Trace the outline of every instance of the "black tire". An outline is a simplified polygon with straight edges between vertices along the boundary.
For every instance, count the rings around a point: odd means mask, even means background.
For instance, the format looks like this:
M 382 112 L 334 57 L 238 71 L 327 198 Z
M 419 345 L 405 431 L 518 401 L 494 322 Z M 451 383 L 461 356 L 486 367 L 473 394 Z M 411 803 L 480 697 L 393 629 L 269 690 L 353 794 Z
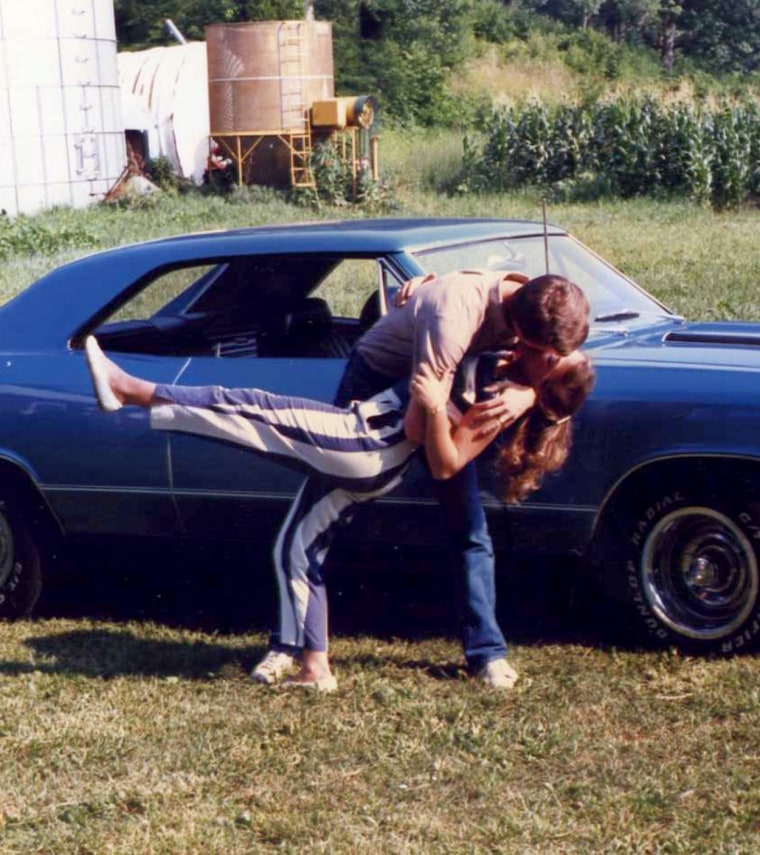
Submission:
M 760 502 L 739 484 L 732 484 L 733 493 L 686 482 L 680 487 L 658 488 L 650 484 L 625 501 L 625 511 L 618 506 L 614 512 L 615 524 L 607 529 L 603 572 L 617 574 L 617 587 L 639 631 L 662 645 L 670 645 L 690 653 L 729 655 L 755 646 L 760 638 Z
M 41 549 L 22 520 L 19 513 L 14 512 L 12 503 L 5 499 L 0 499 L 0 619 L 15 619 L 28 616 L 32 611 L 40 596 L 42 586 Z

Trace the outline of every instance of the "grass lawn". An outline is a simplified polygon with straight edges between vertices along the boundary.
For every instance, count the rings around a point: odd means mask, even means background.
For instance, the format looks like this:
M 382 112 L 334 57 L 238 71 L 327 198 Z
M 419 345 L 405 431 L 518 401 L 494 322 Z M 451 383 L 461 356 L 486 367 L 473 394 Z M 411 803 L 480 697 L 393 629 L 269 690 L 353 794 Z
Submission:
M 488 691 L 445 664 L 459 660 L 458 644 L 445 638 L 410 641 L 354 637 L 337 639 L 333 650 L 342 689 L 334 696 L 310 696 L 252 685 L 244 668 L 264 649 L 264 636 L 207 634 L 144 622 L 115 624 L 82 620 L 50 620 L 4 626 L 0 646 L 0 793 L 0 851 L 7 852 L 225 853 L 266 851 L 352 852 L 755 852 L 760 823 L 759 762 L 760 695 L 757 660 L 702 661 L 665 653 L 619 652 L 570 643 L 518 648 L 512 655 L 523 680 L 506 696 Z
M 0 853 L 220 853 L 285 852 L 482 853 L 756 853 L 760 836 L 760 660 L 751 654 L 727 660 L 686 658 L 671 652 L 608 647 L 604 642 L 546 637 L 538 627 L 512 645 L 511 658 L 522 677 L 513 693 L 488 691 L 462 673 L 459 644 L 449 633 L 338 635 L 332 648 L 341 690 L 333 696 L 304 695 L 253 685 L 246 673 L 267 643 L 260 626 L 217 630 L 145 619 L 53 614 L 0 627 Z M 698 318 L 760 318 L 757 210 L 717 213 L 683 203 L 638 201 L 550 207 L 550 220 L 566 227 L 679 312 Z M 301 209 L 265 193 L 230 199 L 188 197 L 130 210 L 52 211 L 31 220 L 3 248 L 0 299 L 6 299 L 58 263 L 101 247 L 171 233 L 265 222 L 346 216 L 345 209 Z M 400 138 L 385 155 L 399 215 L 541 217 L 536 195 L 452 198 L 435 193 L 433 172 L 454 168 L 456 144 L 434 135 L 420 143 L 433 155 L 411 166 Z

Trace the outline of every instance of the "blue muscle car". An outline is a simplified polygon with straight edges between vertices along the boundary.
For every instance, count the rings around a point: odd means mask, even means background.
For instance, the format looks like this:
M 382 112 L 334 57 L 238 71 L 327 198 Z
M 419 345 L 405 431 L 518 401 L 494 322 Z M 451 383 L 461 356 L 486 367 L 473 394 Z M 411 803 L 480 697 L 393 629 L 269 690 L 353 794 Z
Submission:
M 526 555 L 583 555 L 597 570 L 600 587 L 627 607 L 631 626 L 688 651 L 731 653 L 760 638 L 760 436 L 760 326 L 741 323 L 687 323 L 561 229 L 525 221 L 383 219 L 266 227 L 162 239 L 91 255 L 52 271 L 0 309 L 0 613 L 10 618 L 31 612 L 60 539 L 94 535 L 230 538 L 269 541 L 301 477 L 278 463 L 203 438 L 150 431 L 146 412 L 132 407 L 106 417 L 97 411 L 81 344 L 91 332 L 126 370 L 158 382 L 251 386 L 331 400 L 353 341 L 388 307 L 403 280 L 422 273 L 476 268 L 565 275 L 585 289 L 592 307 L 593 328 L 587 346 L 599 373 L 595 391 L 577 419 L 574 448 L 566 467 L 521 505 L 504 507 L 487 490 L 487 461 L 483 461 L 485 498 L 496 547 Z M 416 463 L 403 485 L 345 532 L 361 543 L 438 544 L 438 512 L 424 465 Z

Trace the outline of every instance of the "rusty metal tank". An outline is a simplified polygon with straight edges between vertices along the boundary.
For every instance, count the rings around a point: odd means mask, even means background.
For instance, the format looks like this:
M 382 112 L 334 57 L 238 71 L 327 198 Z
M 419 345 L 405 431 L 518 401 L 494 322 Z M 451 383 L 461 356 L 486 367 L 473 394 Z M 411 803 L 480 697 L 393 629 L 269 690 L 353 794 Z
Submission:
M 313 101 L 332 97 L 334 93 L 334 74 L 331 24 L 323 21 L 296 20 L 251 22 L 240 24 L 217 24 L 208 26 L 205 30 L 208 64 L 210 134 L 262 135 L 303 130 L 307 121 L 307 111 Z

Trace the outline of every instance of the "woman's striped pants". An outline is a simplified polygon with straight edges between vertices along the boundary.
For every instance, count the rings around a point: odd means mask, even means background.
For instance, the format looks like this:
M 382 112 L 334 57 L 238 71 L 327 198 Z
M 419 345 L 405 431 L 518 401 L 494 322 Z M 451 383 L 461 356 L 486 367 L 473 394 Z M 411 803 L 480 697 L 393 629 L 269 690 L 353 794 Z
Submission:
M 313 650 L 328 650 L 327 603 L 323 566 L 330 545 L 337 529 L 349 516 L 354 505 L 379 497 L 396 487 L 418 446 L 405 439 L 403 424 L 405 404 L 399 391 L 391 389 L 344 409 L 308 399 L 279 395 L 256 389 L 228 389 L 216 386 L 196 387 L 158 385 L 153 397 L 166 402 L 151 407 L 151 428 L 182 432 L 233 444 L 275 458 L 312 476 L 304 482 L 278 535 L 273 554 L 280 600 L 279 646 L 284 649 L 308 647 Z

